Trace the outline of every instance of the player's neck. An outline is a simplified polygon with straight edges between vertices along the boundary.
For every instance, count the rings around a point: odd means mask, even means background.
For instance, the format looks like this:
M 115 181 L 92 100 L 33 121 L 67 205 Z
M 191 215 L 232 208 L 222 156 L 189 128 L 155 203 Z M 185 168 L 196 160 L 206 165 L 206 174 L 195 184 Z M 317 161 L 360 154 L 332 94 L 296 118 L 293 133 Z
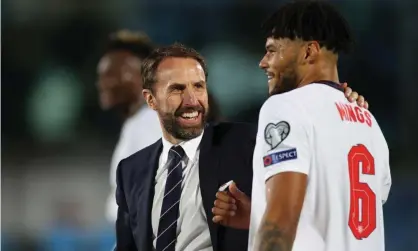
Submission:
M 329 65 L 325 64 L 319 64 L 321 65 L 314 66 L 310 69 L 300 81 L 299 87 L 300 87 L 322 80 L 331 81 L 336 83 L 340 83 L 339 81 L 338 70 L 336 64 Z

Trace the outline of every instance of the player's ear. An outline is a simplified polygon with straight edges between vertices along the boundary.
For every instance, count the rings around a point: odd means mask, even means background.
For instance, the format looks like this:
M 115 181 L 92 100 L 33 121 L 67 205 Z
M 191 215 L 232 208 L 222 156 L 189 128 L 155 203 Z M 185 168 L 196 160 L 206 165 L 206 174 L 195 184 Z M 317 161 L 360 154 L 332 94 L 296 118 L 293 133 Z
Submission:
M 150 89 L 143 89 L 142 92 L 144 99 L 149 107 L 154 110 L 156 110 L 155 98 Z
M 305 55 L 304 59 L 307 63 L 311 64 L 311 63 L 315 62 L 319 54 L 320 50 L 320 46 L 318 42 L 316 41 L 310 41 L 306 43 L 304 47 L 305 49 Z

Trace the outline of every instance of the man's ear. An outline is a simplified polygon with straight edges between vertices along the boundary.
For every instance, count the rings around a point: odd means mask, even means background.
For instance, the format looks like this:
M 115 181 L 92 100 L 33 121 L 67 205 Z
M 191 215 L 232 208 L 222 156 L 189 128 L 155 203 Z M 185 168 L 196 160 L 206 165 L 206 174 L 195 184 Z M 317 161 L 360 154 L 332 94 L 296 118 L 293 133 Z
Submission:
M 152 110 L 156 110 L 156 108 L 155 97 L 153 95 L 151 90 L 149 89 L 143 89 L 142 92 L 144 99 L 146 102 L 149 108 L 154 109 Z
M 305 48 L 305 55 L 304 60 L 308 63 L 313 63 L 318 57 L 321 49 L 319 43 L 316 41 L 310 41 L 306 43 Z

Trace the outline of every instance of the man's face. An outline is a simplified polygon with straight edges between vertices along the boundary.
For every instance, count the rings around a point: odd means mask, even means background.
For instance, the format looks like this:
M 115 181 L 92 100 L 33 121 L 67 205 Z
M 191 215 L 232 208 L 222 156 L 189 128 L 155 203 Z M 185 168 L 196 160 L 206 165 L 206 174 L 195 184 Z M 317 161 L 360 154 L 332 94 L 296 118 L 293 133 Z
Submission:
M 128 110 L 132 103 L 138 102 L 141 97 L 142 85 L 140 69 L 140 60 L 128 52 L 121 50 L 105 54 L 101 59 L 97 67 L 98 81 L 97 85 L 100 101 L 100 105 L 103 110 L 116 109 Z
M 208 102 L 208 97 L 205 73 L 198 61 L 190 58 L 173 58 L 165 58 L 158 67 L 156 76 L 158 81 L 155 83 L 151 97 L 152 101 L 148 102 L 152 108 L 157 111 L 165 130 L 175 138 L 182 140 L 188 140 L 197 137 L 202 133 L 207 117 L 209 111 Z M 148 97 L 146 101 L 151 101 Z
M 280 94 L 297 88 L 298 84 L 297 65 L 300 48 L 301 48 L 299 43 L 288 39 L 276 39 L 269 37 L 266 42 L 266 53 L 260 62 L 259 67 L 265 71 L 268 77 L 269 95 Z

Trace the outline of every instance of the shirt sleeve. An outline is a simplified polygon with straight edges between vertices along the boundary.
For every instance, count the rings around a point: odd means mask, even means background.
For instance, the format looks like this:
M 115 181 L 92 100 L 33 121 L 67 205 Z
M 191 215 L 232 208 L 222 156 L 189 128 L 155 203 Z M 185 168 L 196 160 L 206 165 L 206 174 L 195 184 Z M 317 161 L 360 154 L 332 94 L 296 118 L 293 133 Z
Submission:
M 388 164 L 386 168 L 387 171 L 383 181 L 382 194 L 382 202 L 383 204 L 386 203 L 392 183 L 390 169 Z
M 129 149 L 126 150 L 130 153 L 128 156 L 156 142 L 160 138 L 162 137 L 162 132 L 157 113 L 152 110 L 147 110 L 140 119 L 136 123 L 134 128 L 130 128 L 130 135 L 127 136 L 129 141 Z
M 310 163 L 311 155 L 309 137 L 309 126 L 310 120 L 301 106 L 277 95 L 268 99 L 260 110 L 259 122 L 258 126 L 257 143 L 261 146 L 255 148 L 262 151 L 258 156 L 261 156 L 266 180 L 273 176 L 283 172 L 297 172 L 309 175 Z
M 387 201 L 389 193 L 392 183 L 390 167 L 389 160 L 389 150 L 386 143 L 385 155 L 387 155 L 385 157 L 383 177 L 382 184 L 382 202 L 383 204 Z

